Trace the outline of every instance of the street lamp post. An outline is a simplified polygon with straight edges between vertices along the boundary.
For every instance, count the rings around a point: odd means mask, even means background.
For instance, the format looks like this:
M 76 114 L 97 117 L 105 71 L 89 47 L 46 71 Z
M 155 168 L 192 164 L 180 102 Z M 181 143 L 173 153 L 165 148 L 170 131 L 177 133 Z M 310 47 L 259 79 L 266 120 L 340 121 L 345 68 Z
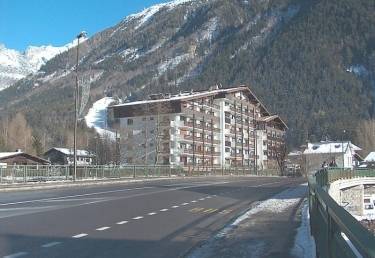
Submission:
M 345 160 L 344 145 L 344 136 L 346 132 L 346 130 L 343 130 L 342 137 L 342 167 L 344 170 L 345 166 Z
M 82 31 L 81 33 L 77 35 L 77 46 L 76 65 L 76 81 L 74 97 L 75 104 L 74 105 L 74 153 L 74 181 L 76 181 L 77 171 L 77 129 L 78 113 L 77 115 L 78 103 L 79 90 L 78 79 L 78 74 L 79 54 L 79 47 L 80 39 L 86 37 L 86 32 Z

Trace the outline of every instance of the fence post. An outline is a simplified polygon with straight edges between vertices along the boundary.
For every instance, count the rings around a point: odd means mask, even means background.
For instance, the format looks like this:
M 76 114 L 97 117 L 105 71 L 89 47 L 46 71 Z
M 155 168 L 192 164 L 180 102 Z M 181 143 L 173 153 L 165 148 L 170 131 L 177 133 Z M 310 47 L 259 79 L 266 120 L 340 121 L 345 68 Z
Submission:
M 0 166 L 0 183 L 4 182 L 3 181 L 3 170 Z
M 136 178 L 136 167 L 134 164 L 133 169 L 133 178 Z
M 169 166 L 169 177 L 171 177 L 171 166 Z

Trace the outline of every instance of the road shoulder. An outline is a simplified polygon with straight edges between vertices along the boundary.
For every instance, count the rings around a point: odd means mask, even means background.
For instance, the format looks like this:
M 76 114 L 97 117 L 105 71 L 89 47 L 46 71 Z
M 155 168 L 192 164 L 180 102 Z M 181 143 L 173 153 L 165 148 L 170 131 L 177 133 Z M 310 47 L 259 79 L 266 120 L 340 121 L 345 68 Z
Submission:
M 187 256 L 188 258 L 239 257 L 290 257 L 290 251 L 293 246 L 297 229 L 300 224 L 300 219 L 296 216 L 300 206 L 307 193 L 307 185 L 299 185 L 288 189 L 264 201 L 253 203 L 251 207 L 242 215 L 222 229 L 216 236 L 205 242 L 199 247 L 191 251 Z

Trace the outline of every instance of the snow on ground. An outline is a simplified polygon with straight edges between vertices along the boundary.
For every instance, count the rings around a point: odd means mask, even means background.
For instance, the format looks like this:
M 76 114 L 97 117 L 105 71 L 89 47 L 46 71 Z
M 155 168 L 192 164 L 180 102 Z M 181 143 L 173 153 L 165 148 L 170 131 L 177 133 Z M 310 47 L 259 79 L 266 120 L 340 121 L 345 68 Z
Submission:
M 115 133 L 107 129 L 107 108 L 110 104 L 114 102 L 114 99 L 110 97 L 105 97 L 101 99 L 100 99 L 93 104 L 93 105 L 89 110 L 86 116 L 85 117 L 86 124 L 89 128 L 93 128 L 97 131 L 96 132 L 102 136 L 106 136 L 112 139 L 115 139 Z
M 357 65 L 351 65 L 348 69 L 347 67 L 347 72 L 354 73 L 356 75 L 361 77 L 362 76 L 367 76 L 369 73 L 365 66 L 364 66 L 360 64 L 355 64 Z
M 158 68 L 159 74 L 164 74 L 167 70 L 172 69 L 173 69 L 182 62 L 189 59 L 190 54 L 182 54 L 184 55 L 177 56 L 162 63 Z
M 139 58 L 140 56 L 141 55 L 137 52 L 140 51 L 136 48 L 130 48 L 128 49 L 123 50 L 125 51 L 120 52 L 120 54 L 122 58 L 127 59 L 124 61 L 133 61 Z
M 211 239 L 205 244 L 201 247 L 193 251 L 188 257 L 193 258 L 214 257 L 218 251 L 216 246 L 218 240 L 223 239 L 232 233 L 237 228 L 239 224 L 245 223 L 245 221 L 257 217 L 256 215 L 261 212 L 269 212 L 275 214 L 281 213 L 292 207 L 297 206 L 301 199 L 306 195 L 307 187 L 307 183 L 306 183 L 299 186 L 285 190 L 280 193 L 275 195 L 271 198 L 264 201 L 258 202 L 253 205 L 248 211 L 239 217 L 233 222 L 224 227 L 215 237 Z M 262 257 L 262 251 L 265 247 L 263 242 L 260 242 L 256 245 L 250 244 L 246 247 L 247 251 L 252 250 L 251 253 L 253 258 Z M 305 237 L 304 232 L 301 232 L 299 238 L 301 240 Z M 301 256 L 304 258 L 313 256 Z
M 137 26 L 135 28 L 136 30 L 146 23 L 157 13 L 162 9 L 165 8 L 172 9 L 182 4 L 191 2 L 194 0 L 176 0 L 170 2 L 158 4 L 152 6 L 136 14 L 131 15 L 126 18 L 126 21 L 130 21 L 134 19 L 139 19 Z
M 307 200 L 306 199 L 302 208 L 302 213 L 301 224 L 297 231 L 297 234 L 295 240 L 294 246 L 292 250 L 292 255 L 299 258 L 314 258 L 316 257 L 315 250 L 315 241 L 313 237 L 311 236 L 310 227 L 310 219 L 309 208 Z
M 206 41 L 206 40 L 211 42 L 215 37 L 218 29 L 219 22 L 217 17 L 212 17 L 205 25 L 204 30 L 200 32 L 199 39 L 201 41 Z

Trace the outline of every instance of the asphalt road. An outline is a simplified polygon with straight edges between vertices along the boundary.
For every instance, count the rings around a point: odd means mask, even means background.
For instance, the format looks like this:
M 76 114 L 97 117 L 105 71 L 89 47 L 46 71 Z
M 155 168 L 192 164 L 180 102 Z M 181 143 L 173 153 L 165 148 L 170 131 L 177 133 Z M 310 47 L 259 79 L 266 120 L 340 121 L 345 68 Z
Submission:
M 301 179 L 269 177 L 257 177 L 209 178 L 202 178 L 154 181 L 126 184 L 116 184 L 101 186 L 72 187 L 64 189 L 0 193 L 0 257 L 14 258 L 19 257 L 112 257 L 164 257 L 182 257 L 196 245 L 210 237 L 232 219 L 245 210 L 252 202 L 266 199 L 287 188 L 301 183 Z

